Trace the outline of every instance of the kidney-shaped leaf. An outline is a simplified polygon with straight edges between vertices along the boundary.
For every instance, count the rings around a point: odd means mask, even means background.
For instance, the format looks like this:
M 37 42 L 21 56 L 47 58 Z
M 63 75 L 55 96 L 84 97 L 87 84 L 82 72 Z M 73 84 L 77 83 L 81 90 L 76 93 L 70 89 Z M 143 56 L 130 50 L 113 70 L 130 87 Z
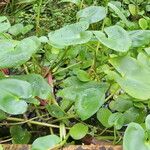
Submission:
M 87 22 L 83 21 L 81 22 L 79 22 L 74 24 L 68 25 L 60 29 L 53 32 L 51 32 L 48 34 L 49 38 L 49 44 L 59 48 L 61 47 L 62 48 L 66 46 L 72 45 L 81 44 L 88 42 L 91 38 L 92 37 L 92 33 L 89 31 L 84 31 L 88 29 L 89 25 Z
M 97 6 L 91 6 L 86 8 L 82 10 L 80 10 L 77 14 L 77 18 L 83 21 L 86 21 L 90 23 L 94 23 L 99 21 L 105 18 L 107 13 L 106 9 L 105 7 Z
M 42 137 L 41 137 L 35 140 L 32 145 L 32 150 L 48 150 L 54 148 L 55 144 L 56 145 L 61 141 L 59 137 L 55 135 L 50 135 Z
M 40 45 L 40 40 L 39 42 L 38 38 L 33 36 L 33 37 L 26 38 L 19 42 L 20 41 L 6 40 L 1 40 L 0 43 L 0 68 L 8 68 L 13 67 L 17 65 L 21 65 L 30 59 L 31 56 L 35 53 L 36 53 Z
M 145 132 L 144 130 L 139 124 L 135 123 L 130 123 L 125 132 L 125 133 L 123 141 L 123 149 L 126 150 L 150 150 L 150 145 L 146 140 Z
M 123 29 L 122 27 L 116 25 L 114 26 L 108 27 L 104 29 L 104 33 L 100 31 L 93 31 L 93 32 L 98 40 L 103 44 L 109 48 L 119 52 L 124 52 L 128 51 L 131 45 L 131 41 L 129 37 L 128 32 Z M 106 37 L 105 33 L 107 34 L 108 38 Z
M 15 79 L 2 79 L 4 80 L 0 80 L 0 109 L 10 114 L 15 114 L 13 115 L 19 114 L 23 114 L 27 109 L 27 103 L 23 100 L 26 99 L 31 98 L 32 94 L 32 90 L 31 86 L 28 82 Z

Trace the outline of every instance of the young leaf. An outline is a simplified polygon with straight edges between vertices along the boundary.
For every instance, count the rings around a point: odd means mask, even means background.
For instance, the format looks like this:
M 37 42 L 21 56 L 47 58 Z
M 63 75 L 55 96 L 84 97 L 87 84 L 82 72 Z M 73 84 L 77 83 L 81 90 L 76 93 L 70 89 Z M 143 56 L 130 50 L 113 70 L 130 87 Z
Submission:
M 40 42 L 37 37 L 33 37 L 26 38 L 19 42 L 17 41 L 18 42 L 11 40 L 2 40 L 0 43 L 0 68 L 8 68 L 13 67 L 19 65 L 21 65 L 30 59 L 31 56 L 35 53 L 36 53 L 39 48 L 40 44 Z
M 90 81 L 90 77 L 88 73 L 86 71 L 82 70 L 78 69 L 80 70 L 76 70 L 75 72 L 77 76 L 77 78 L 81 81 L 85 82 Z
M 77 14 L 77 19 L 81 20 L 82 21 L 87 21 L 89 24 L 94 23 L 100 21 L 106 17 L 107 12 L 105 8 L 106 7 L 96 6 L 91 6 L 86 8 L 82 10 L 80 10 Z
M 10 132 L 13 140 L 12 139 L 14 145 L 15 144 L 28 144 L 28 143 L 30 140 L 31 136 L 30 132 L 27 131 L 27 129 L 24 129 L 20 126 L 13 126 L 10 128 Z
M 139 20 L 139 26 L 144 30 L 148 28 L 148 23 L 146 19 L 142 18 L 140 19 Z
M 131 45 L 131 41 L 127 32 L 128 31 L 126 31 L 121 27 L 116 25 L 114 26 L 108 27 L 104 29 L 104 32 L 107 34 L 108 38 L 106 36 L 103 32 L 99 31 L 93 31 L 93 32 L 98 40 L 103 44 L 109 48 L 119 52 L 124 52 L 128 51 Z M 123 44 L 124 43 L 126 44 Z
M 61 141 L 59 137 L 55 135 L 50 135 L 46 136 L 38 138 L 33 142 L 31 150 L 46 150 L 54 148 L 54 146 L 55 146 L 61 142 L 59 141 Z
M 83 21 L 69 25 L 66 26 L 60 29 L 53 32 L 51 32 L 48 34 L 49 40 L 49 44 L 55 47 L 62 48 L 64 48 L 66 46 L 80 44 L 86 43 L 91 39 L 92 35 L 93 34 L 89 31 L 84 31 L 88 29 L 89 25 L 87 22 Z
M 88 132 L 88 127 L 86 125 L 79 123 L 75 124 L 70 130 L 70 134 L 73 139 L 78 140 L 83 138 Z

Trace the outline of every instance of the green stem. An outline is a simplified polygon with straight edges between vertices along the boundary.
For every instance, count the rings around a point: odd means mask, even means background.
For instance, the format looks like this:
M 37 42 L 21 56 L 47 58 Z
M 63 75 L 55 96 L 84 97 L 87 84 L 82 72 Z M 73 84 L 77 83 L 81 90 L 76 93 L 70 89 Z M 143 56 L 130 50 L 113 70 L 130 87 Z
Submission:
M 51 124 L 47 123 L 41 122 L 36 121 L 28 120 L 29 123 L 41 126 L 49 127 L 56 128 L 60 128 L 58 127 L 60 126 Z M 18 118 L 10 117 L 9 116 L 6 120 L 10 121 L 21 122 L 25 122 L 26 120 Z M 69 129 L 71 128 L 67 128 L 65 129 Z
M 53 75 L 54 75 L 67 71 L 67 70 L 72 68 L 82 63 L 82 61 L 79 62 L 74 64 L 73 64 L 67 67 L 57 71 L 58 72 L 54 72 Z
M 39 3 L 37 12 L 36 23 L 36 35 L 38 35 L 38 33 L 40 26 L 40 20 L 41 8 L 43 0 L 40 0 Z
M 96 73 L 96 69 L 97 55 L 100 45 L 100 42 L 98 42 L 97 47 L 94 52 L 94 54 L 93 63 L 91 67 L 93 71 L 94 69 L 95 74 Z

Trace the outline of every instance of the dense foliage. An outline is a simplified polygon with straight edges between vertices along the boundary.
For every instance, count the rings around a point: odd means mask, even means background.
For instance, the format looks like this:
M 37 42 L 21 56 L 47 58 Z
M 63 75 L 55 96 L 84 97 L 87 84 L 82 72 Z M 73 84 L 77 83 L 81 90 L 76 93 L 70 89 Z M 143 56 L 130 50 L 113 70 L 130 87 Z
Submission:
M 149 0 L 135 0 L 111 1 L 103 0 L 99 2 L 98 0 L 64 0 L 60 1 L 46 0 L 19 0 L 15 1 L 10 1 L 7 5 L 0 6 L 1 10 L 0 23 L 0 134 L 0 143 L 10 142 L 17 144 L 32 144 L 32 150 L 44 150 L 61 147 L 67 144 L 92 144 L 92 141 L 103 140 L 111 141 L 115 144 L 123 144 L 124 150 L 150 150 L 150 67 L 150 4 Z

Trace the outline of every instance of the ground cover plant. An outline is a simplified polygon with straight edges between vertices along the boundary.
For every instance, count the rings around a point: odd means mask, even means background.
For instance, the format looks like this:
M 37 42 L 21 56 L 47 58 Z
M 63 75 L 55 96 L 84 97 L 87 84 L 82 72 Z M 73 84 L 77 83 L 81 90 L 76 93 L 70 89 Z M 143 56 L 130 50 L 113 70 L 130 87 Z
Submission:
M 5 1 L 0 7 L 1 11 L 0 20 L 0 144 L 6 143 L 21 144 L 32 144 L 32 150 L 46 150 L 56 148 L 56 149 L 69 144 L 95 144 L 102 140 L 110 141 L 114 144 L 122 144 L 124 150 L 150 150 L 150 100 L 150 2 L 147 0 L 100 1 L 84 0 L 64 0 L 60 1 L 46 0 L 18 0 L 16 1 Z

